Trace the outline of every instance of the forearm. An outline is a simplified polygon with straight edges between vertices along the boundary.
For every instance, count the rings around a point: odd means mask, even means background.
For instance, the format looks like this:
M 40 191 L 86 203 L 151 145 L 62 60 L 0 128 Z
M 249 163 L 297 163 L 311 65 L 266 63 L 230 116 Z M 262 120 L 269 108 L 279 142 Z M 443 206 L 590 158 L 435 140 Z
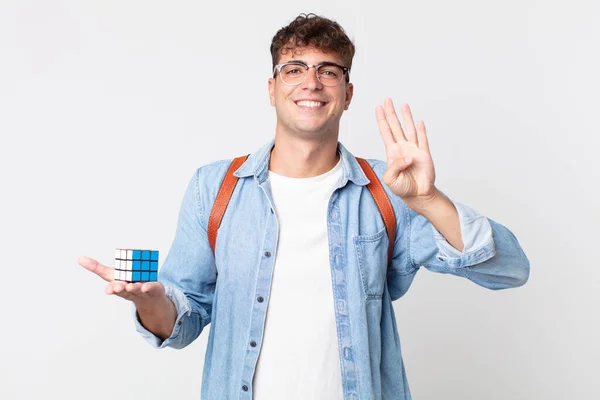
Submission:
M 164 340 L 171 336 L 177 317 L 177 311 L 173 302 L 166 297 L 163 297 L 160 302 L 151 304 L 136 304 L 136 308 L 139 319 L 142 325 L 149 331 L 162 340 Z
M 464 248 L 464 244 L 462 238 L 459 218 L 458 213 L 454 205 L 449 199 L 436 189 L 434 195 L 425 201 L 405 201 L 408 207 L 417 213 L 425 217 L 444 237 L 448 243 L 458 250 L 462 252 Z

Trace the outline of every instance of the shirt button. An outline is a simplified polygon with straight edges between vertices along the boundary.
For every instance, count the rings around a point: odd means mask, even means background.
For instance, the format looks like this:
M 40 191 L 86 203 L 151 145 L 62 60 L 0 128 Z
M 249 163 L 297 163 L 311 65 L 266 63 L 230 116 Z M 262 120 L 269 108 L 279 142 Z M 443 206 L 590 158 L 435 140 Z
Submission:
M 248 386 L 247 385 L 243 385 L 242 388 L 242 390 L 246 392 L 247 390 L 248 392 Z
M 261 303 L 264 301 L 263 297 L 261 296 L 260 295 L 257 299 L 258 302 Z
M 251 341 L 250 344 L 251 347 L 256 347 L 256 342 L 255 341 Z
M 271 255 L 272 254 L 268 251 L 267 250 L 264 254 L 265 257 L 270 257 Z
M 182 321 L 180 321 L 182 320 L 178 321 L 178 325 L 181 326 L 182 325 Z

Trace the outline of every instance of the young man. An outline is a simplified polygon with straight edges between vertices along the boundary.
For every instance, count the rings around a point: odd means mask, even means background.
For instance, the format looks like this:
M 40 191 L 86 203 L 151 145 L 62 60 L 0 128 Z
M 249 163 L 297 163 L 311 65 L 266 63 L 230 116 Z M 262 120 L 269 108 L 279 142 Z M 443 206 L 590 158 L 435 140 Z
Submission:
M 352 100 L 353 86 L 348 77 L 355 48 L 337 22 L 312 15 L 301 15 L 275 35 L 271 47 L 274 74 L 268 83 L 271 104 L 276 108 L 277 120 L 274 140 L 252 154 L 233 174 L 239 178 L 218 232 L 214 255 L 208 239 L 208 221 L 220 184 L 232 160 L 220 161 L 199 168 L 190 181 L 181 206 L 176 235 L 157 282 L 140 284 L 113 281 L 113 270 L 85 257 L 79 263 L 109 281 L 106 291 L 134 302 L 138 331 L 155 347 L 185 348 L 211 323 L 202 388 L 202 399 L 410 399 L 392 303 L 406 293 L 420 267 L 465 278 L 492 290 L 521 286 L 528 280 L 529 262 L 510 230 L 445 197 L 435 186 L 435 174 L 423 122 L 414 123 L 408 105 L 401 106 L 404 130 L 389 99 L 376 108 L 376 117 L 385 146 L 387 161 L 368 160 L 384 187 L 396 217 L 396 235 L 389 261 L 387 228 L 367 185 L 369 181 L 356 159 L 338 142 L 340 118 Z

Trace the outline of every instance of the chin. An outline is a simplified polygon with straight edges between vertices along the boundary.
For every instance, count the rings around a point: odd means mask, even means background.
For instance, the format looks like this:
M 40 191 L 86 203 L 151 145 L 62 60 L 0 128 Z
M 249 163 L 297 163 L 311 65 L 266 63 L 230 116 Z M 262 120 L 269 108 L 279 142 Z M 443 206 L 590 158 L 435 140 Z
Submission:
M 296 131 L 308 137 L 315 137 L 321 135 L 325 131 L 322 126 L 318 126 L 320 127 L 297 127 Z
M 296 124 L 296 128 L 298 131 L 309 132 L 317 132 L 325 130 L 327 128 L 326 124 L 322 122 L 312 121 L 298 121 L 300 122 Z

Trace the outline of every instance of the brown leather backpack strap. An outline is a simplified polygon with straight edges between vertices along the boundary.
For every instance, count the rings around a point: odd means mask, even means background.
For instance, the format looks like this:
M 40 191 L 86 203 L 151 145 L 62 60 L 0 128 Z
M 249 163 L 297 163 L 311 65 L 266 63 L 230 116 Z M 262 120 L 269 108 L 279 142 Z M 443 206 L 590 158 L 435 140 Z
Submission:
M 381 182 L 370 165 L 365 159 L 356 157 L 357 160 L 370 182 L 367 186 L 375 202 L 384 221 L 389 242 L 388 251 L 388 266 L 391 261 L 393 248 L 396 236 L 396 217 L 390 201 L 383 187 Z
M 238 178 L 232 174 L 245 162 L 249 155 L 234 158 L 228 169 L 218 192 L 210 214 L 207 228 L 209 242 L 214 254 L 215 252 L 217 234 L 224 214 L 226 210 L 233 192 L 237 183 Z

